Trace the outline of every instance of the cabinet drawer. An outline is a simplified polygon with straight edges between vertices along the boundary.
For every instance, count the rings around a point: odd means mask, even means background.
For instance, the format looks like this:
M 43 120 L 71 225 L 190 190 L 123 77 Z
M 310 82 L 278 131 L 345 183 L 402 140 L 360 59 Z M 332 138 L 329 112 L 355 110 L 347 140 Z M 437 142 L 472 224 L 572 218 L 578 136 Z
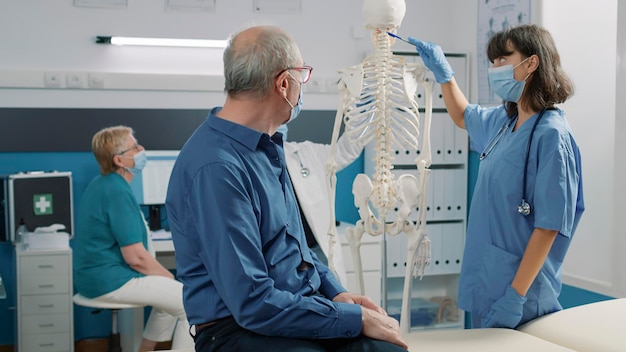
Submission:
M 67 255 L 47 255 L 45 256 L 22 256 L 19 263 L 21 272 L 29 273 L 27 275 L 43 276 L 50 275 L 63 274 L 67 275 L 70 270 L 70 257 Z
M 68 294 L 61 294 L 57 295 L 41 295 L 23 296 L 21 297 L 20 310 L 21 314 L 25 315 L 42 314 L 65 313 L 69 312 L 70 299 Z
M 23 339 L 23 348 L 20 346 L 20 351 L 53 352 L 70 352 L 70 337 L 69 333 L 61 333 L 59 334 L 45 334 L 29 336 Z
M 31 275 L 26 274 L 26 272 L 22 272 L 19 279 L 20 283 L 19 288 L 21 295 L 53 294 L 64 293 L 69 293 L 70 283 L 70 278 L 68 274 L 60 275 L 49 275 L 47 276 Z
M 32 315 L 24 316 L 21 325 L 23 336 L 57 333 L 65 332 L 69 332 L 70 321 L 69 312 L 64 314 L 56 314 Z

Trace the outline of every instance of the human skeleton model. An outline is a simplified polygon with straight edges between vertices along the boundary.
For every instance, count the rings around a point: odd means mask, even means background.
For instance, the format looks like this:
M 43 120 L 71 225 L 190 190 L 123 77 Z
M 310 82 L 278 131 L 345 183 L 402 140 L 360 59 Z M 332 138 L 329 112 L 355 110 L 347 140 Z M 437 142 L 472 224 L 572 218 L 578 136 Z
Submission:
M 360 251 L 361 240 L 364 232 L 374 236 L 383 234 L 396 235 L 404 231 L 408 242 L 407 264 L 402 301 L 401 328 L 403 332 L 409 332 L 412 278 L 422 274 L 430 259 L 430 248 L 425 229 L 426 223 L 426 189 L 431 159 L 429 135 L 432 105 L 432 80 L 426 78 L 426 70 L 421 64 L 404 62 L 404 58 L 393 55 L 390 48 L 394 41 L 386 32 L 396 33 L 405 12 L 405 0 L 364 0 L 363 11 L 366 21 L 366 28 L 373 32 L 372 36 L 375 52 L 366 58 L 358 65 L 340 69 L 339 87 L 341 103 L 336 115 L 327 170 L 329 185 L 331 224 L 329 231 L 330 249 L 334 246 L 336 232 L 335 225 L 335 202 L 336 172 L 335 159 L 336 145 L 342 120 L 345 124 L 345 131 L 352 142 L 363 146 L 369 143 L 375 143 L 375 168 L 371 179 L 365 174 L 358 174 L 353 183 L 354 204 L 359 208 L 360 219 L 355 227 L 346 230 L 361 294 L 364 290 Z M 420 120 L 415 96 L 419 83 L 425 86 L 426 110 L 422 136 L 422 149 L 416 161 L 419 179 L 409 173 L 394 179 L 393 170 L 394 150 L 418 150 L 420 136 Z M 412 210 L 419 208 L 418 221 L 414 224 L 410 217 Z M 386 244 L 383 240 L 383 270 L 386 270 Z M 398 209 L 392 222 L 387 221 L 390 211 Z M 383 276 L 383 296 L 386 291 L 386 275 Z M 333 263 L 331 251 L 328 263 Z

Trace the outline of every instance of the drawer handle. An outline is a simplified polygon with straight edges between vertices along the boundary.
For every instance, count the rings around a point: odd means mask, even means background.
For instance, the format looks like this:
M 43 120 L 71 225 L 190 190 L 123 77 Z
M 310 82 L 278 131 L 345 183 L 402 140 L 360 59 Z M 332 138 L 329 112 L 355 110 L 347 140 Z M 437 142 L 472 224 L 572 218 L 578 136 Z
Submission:
M 39 288 L 51 288 L 55 286 L 52 284 L 45 284 L 43 285 L 38 285 Z
M 52 343 L 40 343 L 39 346 L 42 347 L 49 347 L 54 346 L 54 343 L 50 342 Z
M 39 327 L 44 328 L 49 327 L 53 327 L 54 325 L 54 323 L 50 323 L 46 324 L 39 324 Z
M 50 308 L 54 307 L 54 304 L 39 304 L 39 307 L 42 308 Z
M 54 265 L 38 265 L 38 268 L 43 269 L 55 268 L 54 267 Z

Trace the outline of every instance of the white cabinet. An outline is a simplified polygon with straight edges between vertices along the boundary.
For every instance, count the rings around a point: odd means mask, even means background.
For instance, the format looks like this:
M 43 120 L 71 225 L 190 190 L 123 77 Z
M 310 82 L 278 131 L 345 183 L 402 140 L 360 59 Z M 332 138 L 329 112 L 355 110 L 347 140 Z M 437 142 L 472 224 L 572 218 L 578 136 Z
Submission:
M 73 352 L 74 348 L 73 328 L 72 277 L 72 254 L 71 249 L 37 250 L 24 250 L 20 244 L 16 245 L 17 294 L 17 340 L 19 352 Z
M 451 328 L 464 328 L 464 315 L 456 306 L 458 291 L 458 284 L 464 245 L 467 216 L 468 138 L 465 130 L 456 127 L 447 113 L 441 94 L 440 85 L 436 84 L 433 93 L 433 113 L 430 133 L 432 160 L 428 182 L 427 199 L 427 206 L 425 210 L 417 209 L 412 213 L 412 220 L 417 220 L 419 211 L 426 211 L 426 230 L 431 242 L 431 262 L 422 279 L 414 279 L 412 287 L 412 329 Z M 387 258 L 386 271 L 387 303 L 381 302 L 391 314 L 401 302 L 406 267 L 407 247 L 407 240 L 404 234 L 386 237 Z M 411 173 L 419 178 L 414 161 L 421 152 L 421 145 L 417 151 L 395 151 L 393 172 L 396 177 L 402 174 Z M 466 54 L 445 54 L 456 73 L 456 80 L 463 91 L 468 92 L 468 68 Z M 366 293 L 369 297 L 380 298 L 381 278 L 386 276 L 379 270 L 378 276 L 372 277 L 371 272 L 364 274 Z M 368 255 L 362 248 L 361 252 L 362 260 L 370 265 L 381 265 L 381 239 L 363 244 L 366 246 L 377 245 L 377 249 L 368 248 Z M 375 152 L 372 145 L 368 145 L 365 150 L 364 161 L 364 171 L 371 177 L 374 167 L 372 160 Z M 422 90 L 418 92 L 417 98 L 423 123 L 425 101 Z M 413 53 L 394 53 L 405 56 L 407 63 L 421 60 Z M 346 264 L 352 261 L 347 244 L 344 251 Z M 388 221 L 394 221 L 394 214 L 388 214 Z
M 376 303 L 381 302 L 381 257 L 380 236 L 370 236 L 364 233 L 361 243 L 360 252 L 364 283 L 364 293 Z M 351 292 L 360 293 L 359 289 L 358 278 L 355 271 L 354 266 L 352 253 L 345 232 L 348 227 L 354 227 L 354 224 L 350 224 L 342 222 L 337 229 L 337 231 L 341 244 L 342 251 L 346 272 L 347 284 L 346 288 Z

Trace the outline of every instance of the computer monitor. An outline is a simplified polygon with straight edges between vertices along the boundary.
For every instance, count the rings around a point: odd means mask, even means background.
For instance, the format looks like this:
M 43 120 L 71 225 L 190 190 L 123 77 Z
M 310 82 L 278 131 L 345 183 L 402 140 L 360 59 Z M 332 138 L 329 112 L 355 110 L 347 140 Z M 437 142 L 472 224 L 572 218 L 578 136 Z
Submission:
M 2 176 L 3 184 L 2 201 L 4 216 L 2 216 L 7 240 L 14 243 L 16 228 L 22 221 L 26 226 L 29 232 L 33 232 L 38 227 L 45 227 L 55 224 L 61 224 L 65 226 L 64 232 L 68 233 L 71 239 L 73 235 L 73 201 L 71 172 L 45 172 L 37 171 L 6 175 Z
M 179 153 L 179 151 L 168 150 L 162 151 L 146 151 L 147 157 L 147 162 L 145 167 L 142 172 L 134 177 L 130 184 L 132 190 L 138 203 L 149 207 L 149 221 L 150 229 L 156 230 L 161 228 L 161 223 L 160 208 L 165 202 L 169 180 L 174 164 Z

